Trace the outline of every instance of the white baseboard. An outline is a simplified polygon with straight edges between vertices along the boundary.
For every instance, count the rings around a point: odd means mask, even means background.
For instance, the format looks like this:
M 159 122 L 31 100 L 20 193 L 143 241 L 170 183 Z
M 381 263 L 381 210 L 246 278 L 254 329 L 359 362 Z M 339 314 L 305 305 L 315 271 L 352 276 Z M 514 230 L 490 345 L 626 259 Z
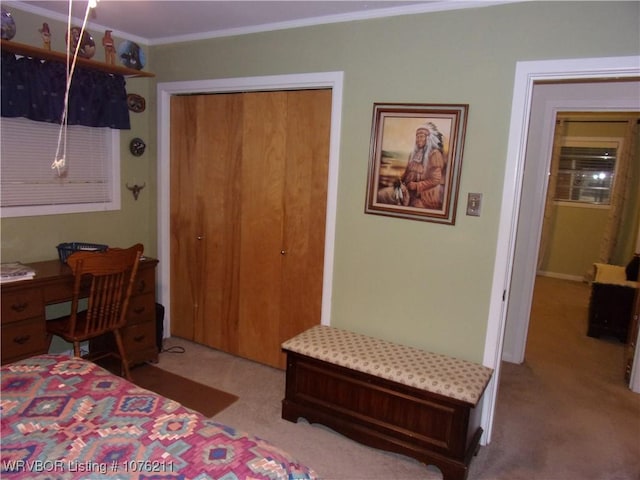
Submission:
M 537 271 L 537 275 L 566 280 L 581 282 L 586 282 L 584 276 L 564 274 L 560 273 L 544 271 Z

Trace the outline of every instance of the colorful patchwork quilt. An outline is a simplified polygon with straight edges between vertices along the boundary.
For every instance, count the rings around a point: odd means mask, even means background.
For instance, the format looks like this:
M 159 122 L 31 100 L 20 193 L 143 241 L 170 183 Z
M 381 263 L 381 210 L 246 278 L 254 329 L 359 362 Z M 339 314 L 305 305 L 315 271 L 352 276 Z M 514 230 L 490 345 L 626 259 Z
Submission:
M 4 366 L 0 370 L 0 412 L 1 416 L 0 477 L 11 479 L 174 479 L 205 480 L 314 479 L 319 478 L 313 470 L 296 462 L 290 455 L 264 440 L 216 422 L 171 400 L 141 388 L 85 360 L 60 355 L 42 355 Z

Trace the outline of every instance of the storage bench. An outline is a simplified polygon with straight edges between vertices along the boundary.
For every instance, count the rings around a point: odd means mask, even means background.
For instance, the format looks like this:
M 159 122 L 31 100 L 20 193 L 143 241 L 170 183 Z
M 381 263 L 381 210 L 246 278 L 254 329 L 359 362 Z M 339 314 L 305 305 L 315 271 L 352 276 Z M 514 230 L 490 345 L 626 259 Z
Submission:
M 318 325 L 283 343 L 282 347 L 287 356 L 285 397 L 282 403 L 282 418 L 296 423 L 301 416 L 311 423 L 323 424 L 355 440 L 373 447 L 406 455 L 439 468 L 445 480 L 461 480 L 466 478 L 472 457 L 477 453 L 481 435 L 479 403 L 492 374 L 492 369 L 470 362 L 432 353 L 332 327 Z

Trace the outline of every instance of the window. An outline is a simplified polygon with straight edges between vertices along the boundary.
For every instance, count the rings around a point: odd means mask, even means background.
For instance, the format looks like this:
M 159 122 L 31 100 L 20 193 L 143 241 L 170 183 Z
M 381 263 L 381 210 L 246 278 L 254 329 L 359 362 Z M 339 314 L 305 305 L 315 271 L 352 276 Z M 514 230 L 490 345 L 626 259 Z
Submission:
M 555 201 L 562 201 L 604 205 L 609 205 L 614 184 L 616 163 L 619 149 L 619 142 L 605 141 L 580 141 L 574 140 L 561 147 L 555 193 Z
M 120 161 L 119 130 L 70 125 L 67 132 L 66 168 L 61 175 L 51 167 L 56 153 L 60 129 L 59 125 L 20 118 L 3 117 L 1 124 L 1 160 L 0 164 L 1 182 L 1 212 L 3 217 L 10 217 L 111 210 L 120 209 Z

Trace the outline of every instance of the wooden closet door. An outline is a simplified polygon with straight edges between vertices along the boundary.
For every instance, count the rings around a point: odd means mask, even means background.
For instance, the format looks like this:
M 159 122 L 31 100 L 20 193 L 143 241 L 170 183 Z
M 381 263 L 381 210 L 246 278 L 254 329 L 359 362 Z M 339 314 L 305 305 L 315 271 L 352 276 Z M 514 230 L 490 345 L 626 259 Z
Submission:
M 244 94 L 244 143 L 243 147 L 241 219 L 240 262 L 239 280 L 240 288 L 239 317 L 240 356 L 273 366 L 278 338 L 281 302 L 281 265 L 284 258 L 282 254 L 283 204 L 282 194 L 286 178 L 285 163 L 286 146 L 287 92 L 259 92 Z
M 285 188 L 283 192 L 284 217 L 283 248 L 286 252 L 283 261 L 280 322 L 279 327 L 279 344 L 305 330 L 321 323 L 328 172 L 332 95 L 331 90 L 288 91 L 288 102 Z M 279 351 L 279 366 L 285 367 L 285 355 Z
M 331 90 L 303 91 L 186 96 L 172 98 L 171 223 L 171 305 L 172 334 L 282 369 L 286 361 L 280 346 L 283 341 L 320 322 L 324 258 L 324 243 L 331 106 Z
M 170 209 L 171 261 L 171 334 L 227 351 L 237 351 L 239 232 L 238 218 L 240 214 L 242 135 L 242 98 L 232 94 L 177 96 L 171 98 L 171 205 Z
M 285 357 L 280 348 L 282 342 L 312 326 L 320 323 L 324 258 L 324 244 L 331 107 L 331 90 L 326 90 L 297 91 L 245 94 L 243 169 L 243 186 L 250 188 L 250 193 L 243 195 L 240 273 L 240 355 L 276 367 L 285 368 Z

